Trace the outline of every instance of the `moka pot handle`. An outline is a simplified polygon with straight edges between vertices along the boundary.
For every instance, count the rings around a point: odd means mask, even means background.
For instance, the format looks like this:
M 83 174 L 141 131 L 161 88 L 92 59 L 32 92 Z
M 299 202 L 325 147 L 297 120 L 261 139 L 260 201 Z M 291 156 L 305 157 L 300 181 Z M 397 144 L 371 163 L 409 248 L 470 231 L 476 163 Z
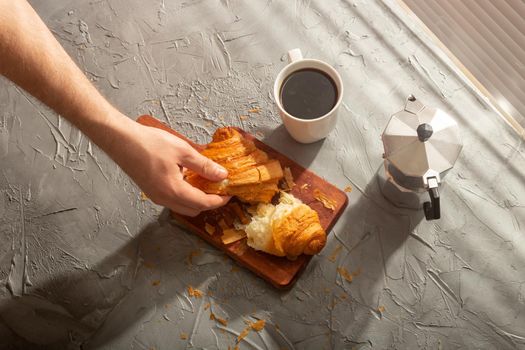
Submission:
M 423 206 L 425 217 L 427 221 L 439 219 L 441 215 L 440 212 L 440 197 L 438 188 L 439 184 L 436 177 L 429 177 L 427 181 L 428 181 L 428 192 L 430 197 L 430 201 L 423 204 Z

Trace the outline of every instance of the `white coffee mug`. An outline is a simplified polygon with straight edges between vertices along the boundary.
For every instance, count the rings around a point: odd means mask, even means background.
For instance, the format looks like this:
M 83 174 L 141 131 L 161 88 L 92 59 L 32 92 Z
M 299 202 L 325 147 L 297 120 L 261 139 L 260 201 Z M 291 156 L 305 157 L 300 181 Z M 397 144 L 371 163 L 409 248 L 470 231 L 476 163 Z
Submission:
M 284 67 L 278 74 L 274 84 L 274 97 L 282 120 L 289 134 L 297 141 L 301 143 L 312 143 L 325 138 L 336 125 L 338 111 L 342 101 L 343 91 L 342 79 L 336 70 L 328 64 L 322 61 L 314 59 L 304 59 L 299 48 L 288 51 L 288 58 L 289 64 Z M 335 105 L 329 112 L 324 115 L 314 119 L 301 119 L 289 114 L 283 107 L 281 99 L 281 89 L 285 79 L 294 72 L 303 69 L 315 69 L 321 71 L 329 76 L 335 83 L 337 90 L 337 99 Z

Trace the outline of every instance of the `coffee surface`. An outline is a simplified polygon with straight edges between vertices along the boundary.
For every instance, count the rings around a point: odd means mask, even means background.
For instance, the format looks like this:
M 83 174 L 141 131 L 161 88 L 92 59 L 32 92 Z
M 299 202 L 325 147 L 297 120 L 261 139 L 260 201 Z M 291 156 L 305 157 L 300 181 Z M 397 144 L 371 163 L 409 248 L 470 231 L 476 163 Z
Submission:
M 291 115 L 297 118 L 304 119 L 313 119 L 318 118 L 330 112 L 335 105 L 338 97 L 337 88 L 334 81 L 328 75 L 321 71 L 316 69 L 303 69 L 291 73 L 284 81 L 281 88 L 280 97 L 283 108 Z

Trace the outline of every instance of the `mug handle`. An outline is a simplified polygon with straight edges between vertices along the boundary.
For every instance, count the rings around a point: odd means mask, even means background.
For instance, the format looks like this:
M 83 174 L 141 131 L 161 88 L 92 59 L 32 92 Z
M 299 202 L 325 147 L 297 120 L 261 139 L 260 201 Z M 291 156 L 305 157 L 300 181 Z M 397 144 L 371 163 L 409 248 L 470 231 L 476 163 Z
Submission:
M 303 59 L 303 56 L 301 50 L 298 48 L 288 51 L 288 62 L 291 63 Z

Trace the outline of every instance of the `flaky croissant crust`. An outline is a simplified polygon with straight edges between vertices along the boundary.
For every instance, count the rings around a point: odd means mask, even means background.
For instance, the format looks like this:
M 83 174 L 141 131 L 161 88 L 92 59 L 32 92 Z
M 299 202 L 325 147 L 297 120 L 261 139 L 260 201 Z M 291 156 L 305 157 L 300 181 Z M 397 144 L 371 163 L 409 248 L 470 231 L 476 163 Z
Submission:
M 218 128 L 211 141 L 201 153 L 203 155 L 226 168 L 229 174 L 227 179 L 219 182 L 212 182 L 202 177 L 193 171 L 187 170 L 185 174 L 186 181 L 207 193 L 237 196 L 241 201 L 252 203 L 269 203 L 278 190 L 278 182 L 284 176 L 279 160 L 270 159 L 264 151 L 257 149 L 253 141 L 246 138 L 233 128 L 229 127 Z
M 292 260 L 301 254 L 314 255 L 320 252 L 326 243 L 326 234 L 320 223 L 317 212 L 303 204 L 293 209 L 288 215 L 286 215 L 272 222 L 272 227 L 273 245 L 267 246 L 267 252 L 279 256 L 285 256 Z

